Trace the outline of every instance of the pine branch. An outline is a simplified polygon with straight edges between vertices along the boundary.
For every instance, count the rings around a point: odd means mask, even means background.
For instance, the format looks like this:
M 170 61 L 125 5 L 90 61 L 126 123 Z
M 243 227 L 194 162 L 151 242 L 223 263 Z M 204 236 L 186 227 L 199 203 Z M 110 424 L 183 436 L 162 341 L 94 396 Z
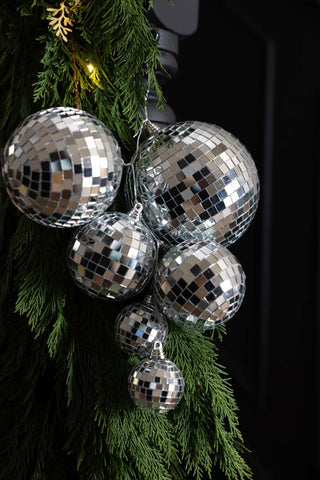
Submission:
M 186 461 L 187 471 L 192 473 L 196 479 L 201 479 L 204 471 L 210 476 L 212 468 L 212 457 L 220 460 L 219 466 L 229 479 L 243 479 L 252 477 L 249 469 L 240 454 L 246 450 L 244 446 L 242 436 L 239 428 L 237 414 L 238 409 L 235 401 L 230 383 L 224 368 L 218 364 L 218 350 L 216 345 L 207 337 L 198 332 L 187 330 L 182 330 L 175 326 L 171 326 L 169 341 L 166 347 L 167 356 L 175 362 L 183 373 L 186 384 L 186 390 L 184 396 L 184 404 L 174 414 L 176 418 L 176 434 L 179 441 L 183 457 Z M 228 442 L 228 462 L 225 457 L 225 446 Z
M 50 356 L 54 358 L 59 356 L 61 353 L 61 346 L 68 334 L 68 325 L 64 313 L 65 302 L 65 298 L 58 298 L 57 310 L 58 316 L 48 337 L 47 343 Z
M 151 77 L 151 85 L 155 88 L 159 98 L 159 106 L 165 102 L 155 74 L 156 68 L 161 68 L 161 64 L 159 60 L 160 55 L 156 41 L 152 33 L 152 27 L 147 21 L 145 15 L 146 11 L 143 0 L 132 2 L 128 0 L 124 1 L 118 0 L 113 2 L 108 10 L 106 10 L 102 18 L 101 28 L 110 35 L 111 53 L 116 68 L 114 82 L 116 89 L 119 93 L 124 114 L 130 124 L 137 130 L 141 124 L 144 112 L 140 107 L 144 105 L 147 86 L 144 78 L 148 73 Z
M 81 22 L 75 22 L 73 33 L 74 51 L 76 58 L 76 75 L 79 94 L 80 107 L 96 116 L 110 127 L 126 149 L 132 148 L 132 132 L 137 131 L 143 121 L 145 100 L 147 88 L 145 77 L 150 74 L 151 84 L 155 89 L 159 99 L 159 108 L 165 102 L 155 74 L 156 68 L 161 68 L 159 51 L 146 16 L 146 11 L 143 0 L 128 1 L 117 0 L 110 2 L 96 1 L 88 4 L 81 12 Z M 39 39 L 46 44 L 41 62 L 43 67 L 34 86 L 34 101 L 42 101 L 42 106 L 67 105 L 74 105 L 74 95 L 75 89 L 71 47 L 52 35 L 47 34 Z M 87 68 L 88 63 L 93 64 L 94 70 L 90 75 Z
M 3 143 L 17 124 L 33 111 L 35 107 L 33 103 L 32 92 L 32 85 L 35 80 L 41 56 L 41 51 L 35 39 L 41 29 L 39 12 L 32 17 L 20 16 L 20 12 L 23 8 L 22 2 L 11 2 L 5 0 L 1 4 L 0 31 L 0 67 L 1 71 L 0 86 L 0 102 L 2 109 L 0 123 L 0 143 Z

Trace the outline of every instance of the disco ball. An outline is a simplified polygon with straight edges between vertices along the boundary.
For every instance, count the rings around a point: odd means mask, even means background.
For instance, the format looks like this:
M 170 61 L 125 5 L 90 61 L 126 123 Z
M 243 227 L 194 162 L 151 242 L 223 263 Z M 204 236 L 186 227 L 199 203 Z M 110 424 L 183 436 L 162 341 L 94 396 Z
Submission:
M 149 226 L 157 237 L 164 242 L 171 245 L 179 243 L 184 240 L 207 239 L 226 246 L 234 242 L 243 234 L 250 224 L 257 209 L 259 196 L 259 181 L 256 167 L 250 154 L 241 142 L 230 133 L 215 125 L 194 121 L 188 121 L 168 126 L 148 139 L 141 145 L 135 165 L 138 195 L 144 206 L 144 217 Z M 127 190 L 127 197 L 132 196 L 132 188 L 128 181 Z
M 146 285 L 152 274 L 156 256 L 156 244 L 149 230 L 139 219 L 140 212 L 137 216 L 138 207 L 135 207 L 129 214 L 108 212 L 81 228 L 72 239 L 69 251 L 69 266 L 70 272 L 77 285 L 89 295 L 105 299 L 123 300 L 138 294 Z
M 191 327 L 201 330 L 209 330 L 231 319 L 241 306 L 245 292 L 245 275 L 237 259 L 227 248 L 203 241 L 197 242 L 191 242 L 185 241 L 177 246 L 171 247 L 159 264 L 155 274 L 154 289 L 155 300 L 159 308 L 169 319 L 184 327 Z
M 8 194 L 14 205 L 23 213 L 40 224 L 53 227 L 72 227 L 86 223 L 102 213 L 109 207 L 115 198 L 121 181 L 123 163 L 117 141 L 105 125 L 92 115 L 77 109 L 66 107 L 57 107 L 35 113 L 26 118 L 11 135 L 5 146 L 2 171 Z
M 137 407 L 143 410 L 149 410 L 155 413 L 165 413 L 175 408 L 183 397 L 184 387 L 184 380 L 181 372 L 178 368 L 172 361 L 165 359 L 162 351 L 162 347 L 157 347 L 152 351 L 150 359 L 143 360 L 133 368 L 129 376 L 128 383 L 130 396 Z M 159 344 L 160 342 L 156 342 L 155 345 Z
M 140 303 L 136 303 L 126 306 L 119 314 L 116 320 L 115 331 L 116 339 L 121 349 L 131 355 L 137 354 L 141 357 L 147 357 L 151 352 L 155 341 L 159 340 L 163 343 L 165 343 L 168 330 L 168 326 L 165 318 L 152 303 L 149 297 Z

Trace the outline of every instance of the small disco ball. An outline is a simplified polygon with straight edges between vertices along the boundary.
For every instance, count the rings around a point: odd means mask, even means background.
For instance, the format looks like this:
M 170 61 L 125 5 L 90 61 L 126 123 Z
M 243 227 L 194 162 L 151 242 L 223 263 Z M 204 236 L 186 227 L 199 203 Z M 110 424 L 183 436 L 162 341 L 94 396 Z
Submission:
M 184 380 L 181 372 L 173 362 L 164 358 L 163 354 L 157 356 L 157 349 L 152 352 L 150 359 L 145 359 L 133 368 L 129 376 L 128 383 L 130 396 L 137 407 L 143 410 L 149 410 L 155 413 L 164 413 L 174 409 L 183 397 L 184 387 Z M 155 344 L 162 342 L 156 342 Z
M 159 264 L 155 275 L 154 290 L 155 299 L 159 308 L 169 319 L 184 327 L 192 327 L 202 331 L 214 329 L 218 325 L 231 319 L 240 307 L 245 293 L 245 275 L 236 257 L 226 248 L 206 241 L 192 242 L 185 242 L 170 248 Z
M 138 195 L 144 207 L 144 217 L 149 226 L 157 237 L 169 245 L 177 244 L 184 240 L 207 239 L 226 246 L 234 242 L 243 234 L 250 224 L 257 209 L 259 196 L 259 181 L 257 171 L 251 155 L 240 141 L 230 133 L 215 125 L 194 121 L 189 121 L 168 126 L 148 139 L 141 145 L 135 165 Z M 130 196 L 130 184 L 126 196 Z
M 72 240 L 69 252 L 69 266 L 71 274 L 78 286 L 90 295 L 106 299 L 124 300 L 137 294 L 145 287 L 151 276 L 156 256 L 156 244 L 149 230 L 137 217 L 137 209 L 136 206 L 130 214 L 108 212 L 89 223 L 77 232 Z
M 115 335 L 121 349 L 131 355 L 137 355 L 141 357 L 147 357 L 151 353 L 155 341 L 159 341 L 165 343 L 168 330 L 168 326 L 164 317 L 151 302 L 148 297 L 143 303 L 135 303 L 124 308 L 119 314 L 116 320 Z
M 21 212 L 42 225 L 54 227 L 72 227 L 84 224 L 104 212 L 113 202 L 120 184 L 123 166 L 120 149 L 114 137 L 105 125 L 92 115 L 80 110 L 68 107 L 58 107 L 41 111 L 28 116 L 11 135 L 5 146 L 2 171 L 8 194 L 13 203 Z

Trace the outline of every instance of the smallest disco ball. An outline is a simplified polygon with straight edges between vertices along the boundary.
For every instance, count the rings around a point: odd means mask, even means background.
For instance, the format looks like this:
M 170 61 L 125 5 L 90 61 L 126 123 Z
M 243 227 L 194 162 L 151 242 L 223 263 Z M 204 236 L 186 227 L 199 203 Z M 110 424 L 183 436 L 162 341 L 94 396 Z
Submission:
M 175 408 L 183 397 L 184 387 L 184 380 L 181 372 L 173 362 L 164 358 L 161 342 L 156 341 L 150 359 L 143 360 L 133 368 L 129 376 L 128 383 L 129 391 L 131 398 L 137 407 L 143 410 L 148 410 L 157 413 L 165 413 Z

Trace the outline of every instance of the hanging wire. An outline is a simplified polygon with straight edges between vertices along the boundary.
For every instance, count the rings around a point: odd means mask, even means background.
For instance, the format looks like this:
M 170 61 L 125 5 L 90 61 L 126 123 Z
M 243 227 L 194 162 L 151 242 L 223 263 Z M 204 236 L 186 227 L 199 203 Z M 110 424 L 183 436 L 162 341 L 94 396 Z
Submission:
M 134 136 L 136 139 L 136 146 L 135 151 L 130 161 L 131 162 L 123 163 L 123 166 L 131 168 L 133 189 L 133 195 L 134 197 L 133 202 L 134 206 L 141 205 L 142 209 L 144 209 L 138 198 L 137 181 L 136 173 L 134 165 L 139 152 L 141 135 L 146 128 L 154 133 L 161 129 L 151 123 L 148 117 L 147 104 L 150 92 L 151 86 L 151 76 L 148 72 L 147 81 L 147 87 L 145 96 L 143 116 L 143 120 L 141 125 L 138 131 Z M 155 256 L 155 260 L 152 274 L 154 275 L 155 273 L 159 258 L 159 252 L 161 244 L 159 240 L 154 234 L 148 226 L 151 235 L 155 241 L 156 249 Z
M 148 117 L 147 104 L 148 98 L 150 93 L 151 85 L 151 76 L 148 72 L 147 83 L 147 87 L 144 101 L 143 120 L 138 132 L 134 135 L 134 139 L 136 136 L 136 146 L 135 151 L 130 161 L 126 163 L 124 161 L 123 166 L 125 167 L 129 167 L 131 168 L 133 187 L 134 204 L 138 203 L 137 184 L 136 174 L 134 164 L 139 152 L 140 144 L 140 139 L 145 127 L 145 122 L 150 122 Z

